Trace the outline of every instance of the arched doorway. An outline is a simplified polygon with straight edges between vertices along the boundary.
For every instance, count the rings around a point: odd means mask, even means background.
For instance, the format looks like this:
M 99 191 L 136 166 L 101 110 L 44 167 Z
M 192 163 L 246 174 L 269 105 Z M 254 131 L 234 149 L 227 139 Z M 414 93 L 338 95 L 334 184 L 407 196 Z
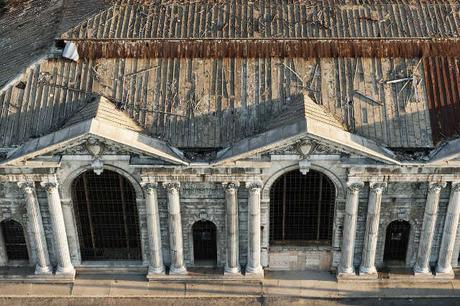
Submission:
M 213 222 L 209 221 L 205 221 L 201 220 L 194 223 L 192 227 L 193 237 L 193 242 L 194 264 L 204 266 L 215 266 L 217 262 L 217 250 L 216 231 L 216 227 Z
M 141 260 L 141 247 L 137 206 L 134 188 L 127 179 L 114 171 L 104 170 L 103 174 L 97 175 L 91 171 L 85 172 L 75 179 L 72 185 L 72 195 L 76 217 L 82 260 Z
M 335 197 L 335 185 L 326 175 L 318 171 L 311 170 L 305 175 L 298 170 L 294 170 L 286 173 L 276 180 L 270 190 L 270 244 L 287 244 L 294 245 L 313 244 L 330 245 L 332 240 L 333 224 Z
M 387 264 L 400 264 L 404 265 L 406 258 L 410 232 L 410 223 L 406 221 L 402 220 L 397 220 L 392 222 L 387 226 L 385 243 L 384 252 L 384 262 Z
M 28 261 L 29 257 L 27 247 L 23 226 L 19 222 L 9 219 L 1 222 L 1 232 L 5 245 L 8 261 Z

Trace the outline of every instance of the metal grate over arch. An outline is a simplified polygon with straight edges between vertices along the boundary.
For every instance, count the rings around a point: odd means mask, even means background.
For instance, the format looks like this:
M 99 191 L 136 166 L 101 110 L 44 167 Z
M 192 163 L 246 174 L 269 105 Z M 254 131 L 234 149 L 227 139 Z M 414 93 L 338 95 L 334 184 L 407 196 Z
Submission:
M 327 176 L 320 172 L 311 169 L 305 176 L 298 169 L 285 174 L 276 180 L 270 191 L 270 239 L 271 243 L 290 244 L 330 244 L 332 239 L 333 224 L 335 197 L 335 187 L 333 183 Z
M 4 241 L 6 249 L 7 255 L 8 260 L 29 260 L 29 258 L 25 236 L 23 226 L 18 222 L 10 219 L 0 222 L 0 232 L 3 236 Z
M 103 174 L 97 175 L 91 171 L 85 172 L 75 179 L 72 186 L 72 196 L 75 210 L 82 260 L 141 260 L 141 247 L 138 215 L 134 188 L 127 179 L 114 171 L 104 170 Z

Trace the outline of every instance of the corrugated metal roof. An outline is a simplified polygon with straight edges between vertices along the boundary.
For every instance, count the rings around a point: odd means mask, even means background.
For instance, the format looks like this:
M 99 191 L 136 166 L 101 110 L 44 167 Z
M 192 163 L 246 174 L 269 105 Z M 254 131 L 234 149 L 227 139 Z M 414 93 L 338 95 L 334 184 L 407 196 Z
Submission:
M 15 7 L 10 9 L 0 16 L 0 88 L 27 68 L 36 61 L 44 57 L 54 44 L 54 39 L 60 34 L 79 23 L 85 18 L 97 13 L 102 9 L 107 8 L 108 4 L 100 0 L 29 0 L 27 1 L 18 1 Z
M 433 136 L 433 142 L 437 143 L 443 140 L 449 139 L 460 136 L 460 58 L 433 57 L 424 58 L 425 85 L 427 92 L 430 114 L 430 118 Z
M 295 109 L 295 99 L 306 91 L 311 98 L 347 126 L 350 131 L 374 140 L 389 147 L 432 147 L 427 99 L 424 86 L 423 62 L 418 58 L 407 59 L 375 58 L 219 58 L 215 59 L 159 58 L 118 58 L 73 62 L 62 59 L 48 61 L 26 72 L 19 81 L 0 95 L 0 147 L 19 144 L 30 138 L 46 134 L 59 128 L 86 103 L 87 98 L 95 93 L 109 97 L 118 102 L 148 132 L 178 147 L 226 147 L 246 137 L 265 131 L 270 125 Z
M 293 0 L 257 0 L 253 1 L 239 0 L 217 1 L 177 1 L 161 0 L 159 1 L 123 1 L 98 14 L 62 35 L 63 38 L 82 39 L 107 39 L 192 38 L 196 39 L 213 38 L 368 38 L 445 37 L 460 37 L 460 4 L 456 1 L 435 1 L 411 0 L 389 1 Z

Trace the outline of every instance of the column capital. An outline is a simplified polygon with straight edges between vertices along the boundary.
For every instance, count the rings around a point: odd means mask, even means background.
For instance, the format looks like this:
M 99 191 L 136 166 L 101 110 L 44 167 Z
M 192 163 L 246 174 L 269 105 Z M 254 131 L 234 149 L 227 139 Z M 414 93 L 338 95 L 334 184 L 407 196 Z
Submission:
M 263 185 L 261 181 L 250 181 L 245 183 L 246 187 L 248 190 L 253 192 L 261 189 Z
M 162 183 L 163 187 L 167 189 L 168 192 L 171 192 L 175 190 L 178 191 L 180 188 L 180 182 L 178 181 L 171 181 L 167 182 L 164 182 Z
M 371 190 L 379 194 L 383 192 L 383 190 L 387 187 L 387 183 L 385 182 L 370 182 L 369 185 Z
M 429 183 L 429 187 L 428 189 L 430 193 L 439 193 L 443 187 L 444 188 L 446 185 L 446 183 L 444 182 L 431 182 Z
M 238 181 L 233 181 L 229 182 L 222 182 L 222 186 L 224 187 L 225 191 L 230 191 L 228 192 L 235 191 L 239 188 L 240 184 Z
M 350 182 L 346 184 L 348 185 L 347 186 L 348 190 L 354 193 L 360 192 L 363 187 L 364 187 L 364 183 L 362 182 Z
M 35 188 L 35 183 L 32 181 L 21 181 L 17 183 L 18 187 L 22 190 L 27 194 L 32 194 L 34 192 Z
M 451 191 L 454 192 L 460 192 L 460 182 L 452 182 L 452 184 Z
M 144 191 L 149 192 L 158 188 L 158 183 L 152 182 L 143 182 L 142 181 L 141 186 L 144 190 Z
M 47 192 L 50 192 L 56 189 L 60 185 L 56 182 L 42 182 L 39 184 L 47 190 Z

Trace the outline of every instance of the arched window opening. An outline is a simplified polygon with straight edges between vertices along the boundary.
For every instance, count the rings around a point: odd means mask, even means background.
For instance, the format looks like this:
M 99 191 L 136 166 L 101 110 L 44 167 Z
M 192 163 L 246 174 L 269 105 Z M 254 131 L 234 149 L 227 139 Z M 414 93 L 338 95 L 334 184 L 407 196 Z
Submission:
M 134 188 L 126 178 L 113 171 L 105 170 L 102 174 L 97 175 L 92 171 L 88 171 L 82 174 L 73 182 L 72 195 L 76 216 L 82 260 L 141 260 L 141 248 L 138 215 Z
M 201 220 L 194 223 L 192 227 L 193 237 L 193 245 L 194 261 L 195 265 L 212 266 L 216 266 L 217 256 L 216 227 L 213 222 L 209 221 L 205 221 Z
M 1 222 L 1 233 L 3 237 L 6 249 L 7 257 L 9 261 L 16 260 L 24 260 L 28 261 L 29 257 L 27 247 L 23 226 L 19 222 L 9 219 Z
M 409 240 L 410 230 L 410 223 L 406 221 L 402 220 L 397 220 L 392 222 L 387 226 L 385 243 L 384 252 L 384 261 L 388 263 L 389 262 L 405 262 L 406 258 Z
M 334 209 L 335 199 L 335 187 L 333 183 L 327 176 L 320 172 L 311 169 L 305 176 L 298 169 L 285 174 L 276 180 L 270 191 L 270 239 L 271 243 L 293 244 L 330 244 L 332 239 Z

